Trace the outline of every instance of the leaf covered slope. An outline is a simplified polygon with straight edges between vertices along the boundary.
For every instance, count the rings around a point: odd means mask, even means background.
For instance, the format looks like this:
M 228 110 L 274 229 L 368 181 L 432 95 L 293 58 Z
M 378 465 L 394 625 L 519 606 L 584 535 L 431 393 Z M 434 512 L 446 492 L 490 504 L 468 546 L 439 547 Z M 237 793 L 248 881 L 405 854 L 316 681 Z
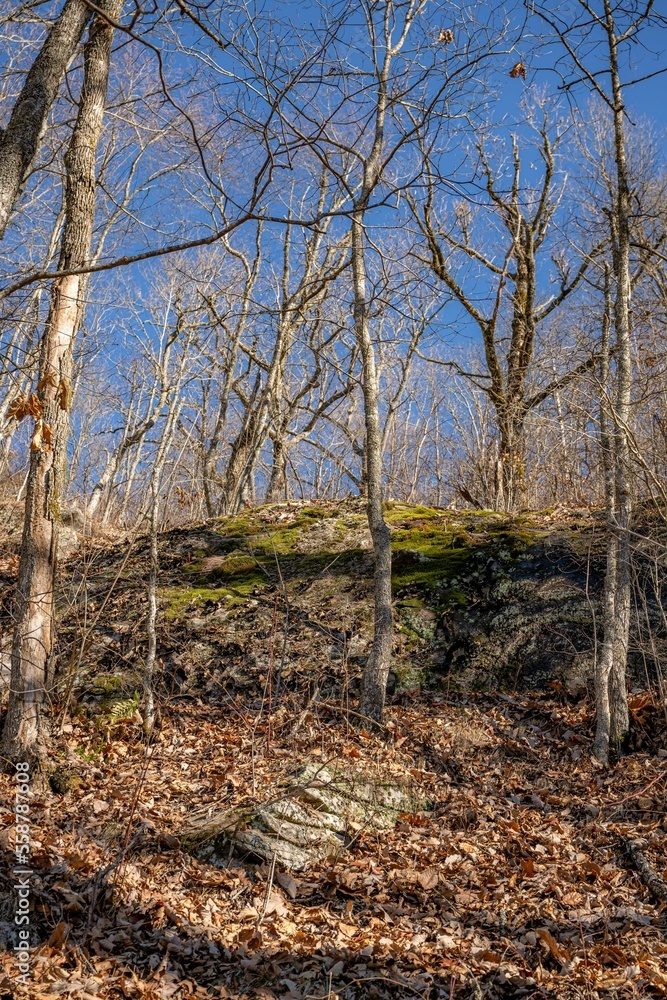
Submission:
M 370 642 L 370 554 L 361 501 L 326 506 L 280 505 L 161 536 L 162 727 L 149 751 L 142 741 L 137 683 L 144 654 L 146 551 L 143 540 L 86 551 L 68 564 L 60 638 L 65 662 L 56 708 L 64 728 L 50 789 L 32 798 L 34 978 L 29 994 L 15 986 L 12 950 L 2 955 L 6 989 L 31 997 L 165 998 L 380 998 L 649 997 L 667 994 L 664 907 L 633 871 L 623 844 L 638 843 L 654 872 L 664 877 L 666 752 L 663 717 L 647 693 L 632 694 L 635 751 L 606 772 L 594 766 L 588 754 L 594 710 L 587 692 L 585 606 L 596 602 L 596 521 L 584 513 L 542 514 L 512 522 L 495 514 L 450 512 L 394 505 L 386 511 L 393 531 L 397 633 L 394 655 L 394 691 L 383 731 L 371 735 L 354 716 L 356 681 Z M 194 820 L 223 810 L 245 815 L 279 796 L 303 769 L 350 770 L 376 782 L 409 782 L 417 805 L 383 830 L 353 822 L 335 850 L 298 872 L 231 848 L 213 861 L 184 849 L 182 837 Z M 11 780 L 2 775 L 1 845 L 10 864 L 14 822 Z M 1 931 L 8 948 L 12 946 L 10 875 L 6 865 Z M 520 629 L 525 640 L 492 659 L 490 644 Z

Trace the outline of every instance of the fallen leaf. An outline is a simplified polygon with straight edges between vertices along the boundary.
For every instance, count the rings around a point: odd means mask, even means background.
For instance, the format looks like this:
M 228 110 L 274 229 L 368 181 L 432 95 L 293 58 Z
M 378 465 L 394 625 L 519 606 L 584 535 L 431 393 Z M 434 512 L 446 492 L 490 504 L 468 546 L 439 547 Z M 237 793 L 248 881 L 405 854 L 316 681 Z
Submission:
M 60 921 L 53 930 L 47 942 L 47 947 L 57 950 L 61 948 L 67 937 L 69 932 L 69 927 L 65 921 Z
M 422 888 L 427 891 L 433 889 L 438 884 L 439 876 L 437 869 L 434 867 L 430 867 L 417 874 L 417 879 Z
M 280 872 L 276 874 L 275 879 L 278 884 L 284 889 L 290 899 L 295 899 L 297 895 L 298 889 L 297 883 L 289 874 Z
M 550 932 L 546 929 L 538 929 L 536 933 L 547 946 L 554 959 L 562 965 L 569 961 L 569 954 L 556 940 Z

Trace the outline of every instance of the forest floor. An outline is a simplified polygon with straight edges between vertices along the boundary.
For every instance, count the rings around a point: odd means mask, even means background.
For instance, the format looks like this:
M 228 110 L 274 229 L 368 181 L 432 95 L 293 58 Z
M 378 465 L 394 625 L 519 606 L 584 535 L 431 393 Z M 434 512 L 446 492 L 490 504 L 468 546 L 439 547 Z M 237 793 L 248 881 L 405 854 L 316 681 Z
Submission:
M 61 614 L 61 679 L 56 704 L 53 782 L 31 800 L 32 930 L 39 943 L 31 957 L 33 983 L 19 987 L 11 949 L 1 954 L 0 996 L 159 1000 L 216 997 L 310 1000 L 366 998 L 641 998 L 667 995 L 667 911 L 634 872 L 623 846 L 635 841 L 661 878 L 667 867 L 667 752 L 664 717 L 651 692 L 632 685 L 633 751 L 606 770 L 589 757 L 594 711 L 585 678 L 587 628 L 579 604 L 594 607 L 596 517 L 585 512 L 546 512 L 518 522 L 488 513 L 463 515 L 397 505 L 392 508 L 397 619 L 394 689 L 382 731 L 370 732 L 354 714 L 356 683 L 370 635 L 370 555 L 359 501 L 325 507 L 287 505 L 163 534 L 161 550 L 161 728 L 148 748 L 141 738 L 138 689 L 145 642 L 146 539 L 104 545 L 89 540 L 65 568 Z M 302 871 L 288 872 L 231 852 L 225 866 L 215 867 L 182 850 L 179 837 L 195 812 L 262 802 L 305 761 L 341 764 L 373 776 L 405 775 L 429 803 L 425 811 L 402 815 L 393 830 L 356 829 L 347 847 Z M 485 688 L 478 679 L 492 652 L 490 625 L 514 606 L 516 628 L 526 637 L 526 602 L 536 609 L 543 622 Z M 0 776 L 0 848 L 5 851 L 2 920 L 11 921 L 11 874 L 14 818 L 11 777 Z M 559 672 L 553 651 L 564 651 L 569 627 L 577 651 Z M 533 668 L 546 649 L 551 656 L 549 681 Z M 8 556 L 2 582 L 8 600 L 15 565 Z M 554 592 L 554 580 L 569 574 L 567 593 Z M 12 928 L 0 925 L 8 949 Z M 451 630 L 469 629 L 462 644 Z M 558 625 L 554 606 L 568 610 Z

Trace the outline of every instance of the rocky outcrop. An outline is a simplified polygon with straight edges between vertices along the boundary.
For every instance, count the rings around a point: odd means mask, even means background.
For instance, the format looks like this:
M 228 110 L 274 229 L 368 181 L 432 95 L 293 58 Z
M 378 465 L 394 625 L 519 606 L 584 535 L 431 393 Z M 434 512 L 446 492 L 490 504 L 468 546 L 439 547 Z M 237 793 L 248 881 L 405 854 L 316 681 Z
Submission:
M 182 846 L 201 860 L 216 864 L 226 864 L 232 851 L 277 865 L 282 868 L 300 870 L 311 864 L 339 854 L 365 829 L 390 829 L 402 813 L 414 813 L 427 807 L 428 803 L 417 794 L 407 778 L 376 778 L 336 765 L 324 765 L 312 763 L 300 769 L 292 784 L 280 790 L 274 798 L 247 808 L 201 815 L 180 838 Z
M 594 615 L 598 609 L 601 569 L 597 561 L 585 562 L 571 538 L 522 539 L 520 546 L 508 544 L 505 540 L 481 546 L 471 558 L 467 570 L 444 588 L 444 596 L 451 595 L 435 629 L 432 662 L 436 673 L 446 672 L 455 676 L 460 684 L 475 687 L 540 687 L 546 683 L 561 682 L 573 696 L 583 692 L 592 678 L 592 652 L 594 645 Z

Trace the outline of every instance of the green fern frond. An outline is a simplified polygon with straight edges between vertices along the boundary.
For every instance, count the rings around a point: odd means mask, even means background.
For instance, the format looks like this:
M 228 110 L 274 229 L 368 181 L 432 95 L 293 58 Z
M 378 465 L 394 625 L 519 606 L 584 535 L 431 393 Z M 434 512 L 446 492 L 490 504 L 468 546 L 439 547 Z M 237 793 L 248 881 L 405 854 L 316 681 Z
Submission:
M 105 709 L 105 721 L 108 725 L 112 726 L 133 717 L 135 713 L 138 709 L 140 697 L 138 692 L 134 692 L 132 698 L 114 700 Z

